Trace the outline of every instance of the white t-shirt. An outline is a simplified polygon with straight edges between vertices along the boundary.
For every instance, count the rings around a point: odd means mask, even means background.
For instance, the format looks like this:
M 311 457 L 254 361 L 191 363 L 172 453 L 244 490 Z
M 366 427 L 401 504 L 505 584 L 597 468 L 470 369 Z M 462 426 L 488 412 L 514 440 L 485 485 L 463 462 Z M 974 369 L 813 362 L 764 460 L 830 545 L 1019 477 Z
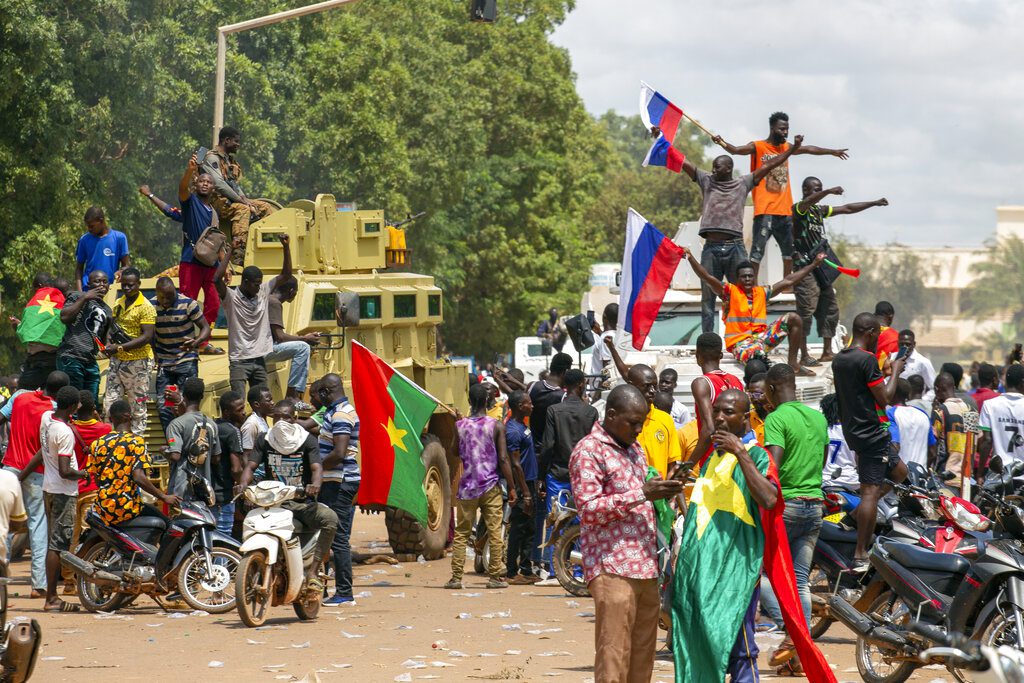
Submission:
M 828 429 L 829 444 L 828 449 L 828 455 L 823 472 L 823 486 L 832 483 L 850 486 L 855 488 L 859 486 L 859 476 L 857 470 L 856 456 L 849 448 L 844 438 L 841 425 L 830 425 Z M 841 475 L 833 480 L 833 474 L 837 468 L 841 468 Z
M 1024 460 L 1024 394 L 1008 392 L 987 400 L 983 404 L 979 420 L 979 428 L 990 433 L 993 445 L 993 455 L 999 455 L 1004 462 L 1011 460 Z
M 24 505 L 21 486 L 16 475 L 7 470 L 0 470 L 0 562 L 5 562 L 8 553 L 7 540 L 11 521 L 27 521 L 27 514 Z
M 600 374 L 606 365 L 612 361 L 611 351 L 605 344 L 605 339 L 614 339 L 615 330 L 607 330 L 601 334 L 599 339 L 596 340 L 593 347 L 589 374 Z
M 691 412 L 687 406 L 681 402 L 673 398 L 673 403 L 671 412 L 671 416 L 677 429 L 680 429 L 693 419 Z
M 930 360 L 921 354 L 915 349 L 907 358 L 905 365 L 900 377 L 906 379 L 913 375 L 920 375 L 924 382 L 924 390 L 922 398 L 930 403 L 934 397 L 934 384 L 936 377 L 936 373 Z
M 916 462 L 927 470 L 928 464 L 928 447 L 936 442 L 929 417 L 916 407 L 902 405 L 891 407 L 891 420 L 896 424 L 896 430 L 892 430 L 893 441 L 900 444 L 899 457 L 905 463 Z
M 244 452 L 254 448 L 256 437 L 269 431 L 269 426 L 265 419 L 254 412 L 244 421 L 240 429 L 241 434 L 242 448 Z
M 43 415 L 40 425 L 40 439 L 44 469 L 42 489 L 46 493 L 72 495 L 78 495 L 78 480 L 61 478 L 59 471 L 58 457 L 68 455 L 71 459 L 70 464 L 73 468 L 78 464 L 74 452 L 75 439 L 74 434 L 68 424 L 53 418 L 53 411 L 48 411 Z

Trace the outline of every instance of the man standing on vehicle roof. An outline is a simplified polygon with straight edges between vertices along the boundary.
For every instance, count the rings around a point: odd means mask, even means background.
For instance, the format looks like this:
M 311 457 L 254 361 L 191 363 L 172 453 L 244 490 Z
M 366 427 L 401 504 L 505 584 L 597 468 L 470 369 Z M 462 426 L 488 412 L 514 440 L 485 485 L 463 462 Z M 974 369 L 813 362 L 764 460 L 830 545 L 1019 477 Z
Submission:
M 780 248 L 784 261 L 784 276 L 790 274 L 793 263 L 791 257 L 793 248 L 791 207 L 793 203 L 787 162 L 773 169 L 759 181 L 753 191 L 754 210 L 753 237 L 750 259 L 754 264 L 756 280 L 769 236 L 774 236 Z M 789 116 L 783 112 L 775 112 L 769 118 L 770 133 L 767 139 L 748 143 L 742 146 L 734 146 L 724 141 L 720 135 L 711 139 L 730 154 L 747 155 L 751 157 L 751 172 L 756 171 L 773 159 L 785 153 L 791 147 L 787 141 L 789 130 Z M 809 145 L 800 147 L 794 154 L 831 155 L 844 160 L 848 158 L 847 149 L 829 149 Z
M 735 284 L 724 282 L 713 276 L 687 250 L 687 257 L 693 270 L 711 291 L 722 299 L 726 349 L 742 364 L 756 357 L 767 362 L 767 354 L 789 336 L 788 362 L 798 376 L 815 377 L 814 372 L 802 367 L 798 362 L 798 354 L 805 336 L 802 318 L 794 312 L 785 314 L 768 326 L 767 302 L 774 296 L 786 292 L 820 265 L 825 258 L 824 254 L 817 254 L 810 263 L 771 286 L 765 287 L 756 285 L 754 265 L 745 261 L 736 266 Z
M 108 346 L 101 351 L 110 359 L 104 398 L 104 407 L 106 411 L 114 401 L 124 398 L 133 403 L 133 430 L 140 436 L 144 436 L 148 417 L 146 403 L 149 393 L 149 377 L 155 361 L 151 343 L 155 334 L 156 312 L 154 306 L 141 293 L 141 274 L 137 268 L 131 266 L 122 270 L 121 283 L 122 296 L 116 300 L 112 311 L 114 319 L 124 332 L 123 339 L 115 339 L 111 332 Z
M 276 210 L 274 206 L 265 201 L 249 199 L 240 187 L 242 171 L 234 156 L 240 147 L 241 133 L 235 128 L 228 126 L 219 131 L 217 146 L 207 152 L 204 159 L 199 160 L 204 172 L 211 177 L 214 189 L 211 204 L 218 213 L 220 220 L 231 225 L 231 260 L 234 265 L 243 265 L 245 256 L 250 222 L 263 218 Z
M 724 154 L 714 159 L 711 173 L 696 168 L 688 159 L 684 159 L 682 169 L 700 187 L 703 198 L 699 235 L 705 240 L 700 259 L 701 265 L 717 279 L 725 277 L 731 281 L 735 278 L 738 265 L 747 258 L 743 240 L 743 213 L 747 195 L 771 170 L 785 163 L 789 156 L 802 146 L 802 136 L 797 135 L 793 145 L 749 174 L 738 178 L 733 178 L 733 160 Z M 714 315 L 715 293 L 705 282 L 702 286 L 702 332 L 709 332 L 714 330 Z
M 844 190 L 841 186 L 823 189 L 821 181 L 817 177 L 809 176 L 802 183 L 802 199 L 792 206 L 792 264 L 800 268 L 810 263 L 814 255 L 826 247 L 824 219 L 832 216 L 853 214 L 875 206 L 888 206 L 888 201 L 884 198 L 873 201 L 851 203 L 833 207 L 819 204 L 828 195 L 842 195 Z M 810 331 L 812 316 L 817 322 L 818 333 L 823 338 L 823 351 L 819 361 L 811 358 L 807 346 L 805 334 L 801 350 L 801 364 L 812 367 L 832 360 L 832 344 L 839 318 L 839 311 L 834 286 L 825 279 L 823 271 L 818 270 L 798 281 L 794 288 L 798 313 L 802 319 L 805 332 Z
M 857 466 L 861 488 L 861 501 L 856 510 L 857 542 L 853 571 L 863 572 L 868 569 L 867 551 L 875 526 L 878 500 L 884 493 L 884 484 L 887 479 L 899 482 L 907 477 L 907 467 L 899 458 L 892 444 L 884 408 L 895 401 L 898 374 L 903 370 L 904 358 L 893 360 L 892 369 L 893 375 L 887 385 L 875 355 L 881 325 L 875 315 L 864 312 L 855 317 L 853 324 L 851 345 L 838 353 L 832 363 L 832 369 L 846 443 L 858 456 Z
M 179 183 L 178 194 L 182 235 L 182 243 L 178 274 L 181 293 L 187 297 L 197 301 L 199 292 L 203 292 L 204 305 L 203 314 L 209 325 L 215 325 L 220 307 L 221 296 L 215 282 L 217 275 L 217 266 L 204 264 L 195 259 L 194 247 L 208 228 L 219 226 L 219 221 L 211 204 L 214 186 L 212 177 L 207 172 L 199 172 L 197 159 L 193 154 Z M 152 202 L 155 196 L 150 192 L 147 196 Z

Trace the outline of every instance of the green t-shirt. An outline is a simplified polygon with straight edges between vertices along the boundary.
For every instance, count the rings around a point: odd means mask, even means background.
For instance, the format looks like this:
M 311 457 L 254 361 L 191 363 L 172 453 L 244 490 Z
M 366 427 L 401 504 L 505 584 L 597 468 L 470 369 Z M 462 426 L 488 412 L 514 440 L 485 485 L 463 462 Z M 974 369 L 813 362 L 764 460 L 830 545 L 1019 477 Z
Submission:
M 785 451 L 778 469 L 784 499 L 802 498 L 821 498 L 825 447 L 829 443 L 827 422 L 821 413 L 797 401 L 790 401 L 779 406 L 766 417 L 764 425 L 765 446 L 779 446 Z

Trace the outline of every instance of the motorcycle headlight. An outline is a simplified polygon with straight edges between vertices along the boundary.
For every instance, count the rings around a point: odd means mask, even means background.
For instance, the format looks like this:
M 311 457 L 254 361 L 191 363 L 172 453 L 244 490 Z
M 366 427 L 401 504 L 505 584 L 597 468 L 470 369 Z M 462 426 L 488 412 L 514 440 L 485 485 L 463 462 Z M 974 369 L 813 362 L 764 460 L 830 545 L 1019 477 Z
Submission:
M 245 492 L 245 498 L 251 503 L 256 506 L 265 508 L 272 507 L 292 498 L 294 494 L 295 488 L 281 483 L 277 481 L 266 480 L 254 485 L 248 487 Z
M 959 527 L 967 531 L 984 531 L 988 529 L 991 523 L 989 519 L 982 514 L 977 506 L 967 500 L 957 497 L 943 497 L 941 501 L 942 512 L 947 518 Z

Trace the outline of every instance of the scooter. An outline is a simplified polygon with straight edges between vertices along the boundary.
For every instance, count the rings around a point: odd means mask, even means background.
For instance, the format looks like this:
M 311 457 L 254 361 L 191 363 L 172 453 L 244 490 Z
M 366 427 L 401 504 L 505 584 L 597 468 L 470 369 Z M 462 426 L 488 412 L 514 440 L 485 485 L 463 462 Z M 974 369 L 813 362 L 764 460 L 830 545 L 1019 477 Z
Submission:
M 552 569 L 559 583 L 567 592 L 580 597 L 591 597 L 583 575 L 583 560 L 579 545 L 580 535 L 580 523 L 577 510 L 570 490 L 566 489 L 559 492 L 558 496 L 552 503 L 552 507 L 544 523 L 544 535 L 549 537 L 540 547 L 552 546 Z M 546 533 L 550 526 L 550 536 Z
M 40 624 L 35 620 L 19 617 L 7 622 L 7 607 L 8 603 L 7 586 L 9 579 L 9 570 L 6 562 L 0 559 L 0 627 L 4 630 L 0 640 L 0 683 L 21 683 L 29 680 L 34 670 L 42 640 Z
M 312 565 L 320 531 L 307 531 L 290 511 L 280 506 L 286 501 L 305 499 L 305 490 L 269 479 L 246 487 L 244 498 L 254 507 L 246 515 L 243 524 L 242 558 L 235 580 L 238 612 L 243 623 L 249 627 L 259 627 L 266 621 L 269 607 L 291 603 L 299 620 L 312 620 L 317 618 L 322 598 L 321 591 L 303 590 L 305 571 Z
M 212 489 L 207 481 L 193 469 L 188 472 L 188 484 L 196 500 L 183 501 L 176 516 L 169 518 L 153 506 L 145 505 L 140 515 L 122 524 L 109 525 L 92 509 L 86 515 L 87 529 L 76 552 L 61 552 L 61 563 L 77 575 L 78 595 L 83 606 L 90 612 L 110 612 L 125 607 L 141 595 L 148 595 L 162 605 L 161 599 L 176 589 L 191 608 L 215 614 L 230 612 L 235 607 L 234 578 L 240 559 L 238 540 L 216 530 L 216 519 L 203 500 L 213 500 Z

